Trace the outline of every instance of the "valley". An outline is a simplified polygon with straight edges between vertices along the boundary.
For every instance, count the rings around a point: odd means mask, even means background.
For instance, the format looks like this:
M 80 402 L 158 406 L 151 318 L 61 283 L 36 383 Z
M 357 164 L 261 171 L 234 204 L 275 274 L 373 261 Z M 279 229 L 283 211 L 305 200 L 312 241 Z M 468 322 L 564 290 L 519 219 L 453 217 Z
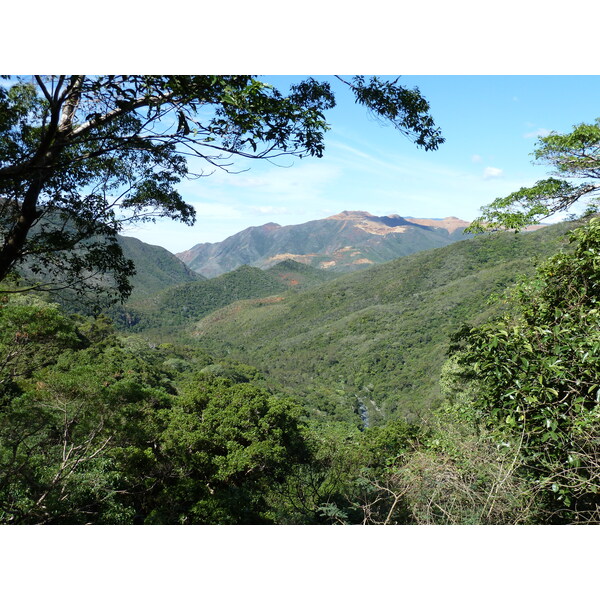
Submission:
M 252 364 L 288 393 L 300 398 L 315 417 L 359 423 L 359 406 L 368 412 L 370 424 L 382 424 L 398 416 L 415 422 L 429 414 L 440 402 L 439 377 L 453 335 L 464 325 L 475 325 L 497 313 L 498 307 L 487 303 L 491 294 L 499 294 L 534 269 L 535 262 L 557 250 L 568 224 L 523 234 L 501 233 L 455 243 L 438 249 L 423 251 L 328 281 L 318 280 L 319 271 L 286 260 L 288 267 L 313 274 L 310 285 L 289 287 L 272 279 L 274 267 L 265 271 L 246 266 L 206 282 L 186 284 L 160 294 L 155 310 L 152 331 L 163 340 L 173 339 L 173 324 L 180 326 L 175 337 L 183 336 L 217 356 Z
M 44 300 L 5 303 L 8 320 L 0 345 L 6 348 L 26 330 L 28 345 L 4 366 L 14 370 L 25 358 L 19 378 L 26 414 L 48 394 L 70 398 L 76 414 L 91 414 L 82 432 L 94 440 L 93 422 L 109 419 L 119 436 L 100 443 L 111 446 L 107 475 L 129 490 L 127 478 L 160 482 L 157 487 L 131 489 L 131 500 L 94 500 L 106 522 L 213 523 L 424 523 L 516 523 L 547 519 L 523 503 L 531 494 L 527 478 L 503 471 L 504 460 L 517 461 L 511 450 L 504 458 L 492 438 L 481 431 L 472 404 L 472 383 L 460 361 L 461 335 L 493 323 L 511 311 L 504 294 L 531 276 L 548 257 L 569 250 L 567 235 L 578 223 L 567 222 L 521 233 L 501 232 L 471 237 L 348 272 L 318 267 L 288 258 L 262 268 L 244 265 L 207 280 L 166 250 L 129 238 L 118 238 L 125 256 L 136 263 L 134 290 L 128 302 L 94 318 L 65 314 Z M 437 470 L 456 452 L 465 466 L 446 466 L 457 484 L 445 493 L 445 470 L 433 482 L 411 473 L 422 461 Z M 69 522 L 86 517 L 57 499 L 49 522 Z M 494 491 L 496 510 L 479 516 L 480 503 L 503 480 L 502 493 Z M 88 461 L 96 470 L 95 453 L 84 444 L 74 460 Z M 403 479 L 387 481 L 390 460 Z M 83 401 L 71 387 L 73 380 L 88 390 Z M 68 311 L 74 310 L 73 298 L 54 297 Z M 38 522 L 44 514 L 29 510 L 23 522 Z M 393 489 L 404 485 L 405 502 L 398 505 Z M 51 450 L 41 441 L 33 444 L 40 456 Z M 446 513 L 430 513 L 432 498 Z M 48 427 L 61 416 L 50 411 Z M 389 495 L 373 494 L 384 486 Z M 379 511 L 373 512 L 373 502 L 381 503 Z M 145 446 L 150 435 L 154 449 Z M 465 473 L 474 480 L 462 483 Z

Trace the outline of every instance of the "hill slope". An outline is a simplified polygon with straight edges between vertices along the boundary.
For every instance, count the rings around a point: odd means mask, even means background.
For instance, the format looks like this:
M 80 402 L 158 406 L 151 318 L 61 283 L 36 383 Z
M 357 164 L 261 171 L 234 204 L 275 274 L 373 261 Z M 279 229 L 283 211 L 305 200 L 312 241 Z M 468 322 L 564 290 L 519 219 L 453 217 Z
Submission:
M 171 286 L 204 279 L 205 278 L 191 270 L 177 257 L 162 247 L 145 243 L 134 237 L 122 236 L 117 236 L 125 257 L 132 260 L 136 267 L 136 274 L 131 281 L 133 288 L 131 299 L 144 297 L 155 294 L 163 289 Z
M 397 215 L 378 217 L 362 211 L 345 211 L 340 214 L 298 225 L 282 226 L 272 223 L 246 229 L 218 243 L 203 243 L 176 255 L 192 269 L 208 278 L 233 270 L 244 263 L 264 269 L 287 258 L 318 268 L 341 272 L 353 271 L 426 249 L 440 247 L 464 238 L 462 233 L 468 222 L 452 217 L 440 220 L 403 218 Z
M 315 414 L 338 419 L 356 419 L 359 411 L 367 415 L 371 425 L 398 415 L 413 419 L 430 410 L 437 402 L 440 367 L 444 362 L 451 335 L 464 323 L 477 321 L 497 309 L 487 305 L 489 294 L 502 292 L 522 274 L 533 271 L 533 258 L 550 256 L 560 246 L 562 235 L 573 224 L 562 224 L 526 234 L 501 233 L 479 237 L 399 259 L 357 273 L 349 274 L 299 293 L 275 298 L 269 303 L 251 300 L 236 303 L 209 315 L 198 323 L 194 332 L 199 344 L 211 351 L 251 364 L 266 372 L 291 393 L 302 398 Z
M 190 282 L 164 289 L 157 295 L 134 299 L 121 311 L 116 320 L 121 327 L 139 332 L 151 330 L 156 335 L 177 336 L 177 330 L 187 323 L 201 318 L 209 313 L 239 300 L 261 298 L 294 290 L 306 289 L 323 281 L 331 279 L 331 275 L 305 265 L 288 260 L 266 270 L 244 265 L 233 271 L 212 279 Z
M 117 235 L 117 240 L 123 252 L 125 258 L 133 261 L 136 271 L 135 275 L 129 279 L 133 289 L 129 301 L 139 301 L 155 295 L 165 288 L 184 283 L 205 280 L 203 276 L 191 270 L 179 259 L 169 251 L 159 246 L 147 244 L 136 238 L 132 237 Z M 90 312 L 90 299 L 85 296 L 80 297 L 69 288 L 49 292 L 50 296 L 70 311 L 86 314 Z M 55 283 L 54 279 L 45 272 L 33 272 L 27 262 L 18 269 L 27 282 L 33 283 L 38 282 Z M 114 279 L 109 272 L 95 280 L 103 287 L 111 289 L 114 285 Z M 114 310 L 108 311 L 113 314 Z
M 332 279 L 339 275 L 339 273 L 319 269 L 290 259 L 286 259 L 268 268 L 265 272 L 277 278 L 291 288 L 297 290 L 306 289 L 318 284 Z

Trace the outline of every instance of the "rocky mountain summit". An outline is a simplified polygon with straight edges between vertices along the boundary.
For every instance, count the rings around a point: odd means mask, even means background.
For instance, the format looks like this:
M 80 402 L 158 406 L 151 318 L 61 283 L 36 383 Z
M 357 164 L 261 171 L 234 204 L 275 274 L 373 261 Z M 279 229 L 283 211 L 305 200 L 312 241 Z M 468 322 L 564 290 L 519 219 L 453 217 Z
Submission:
M 188 267 L 206 277 L 214 277 L 246 264 L 264 269 L 284 260 L 291 260 L 318 268 L 342 272 L 352 271 L 427 249 L 441 247 L 464 238 L 463 232 L 469 223 L 456 217 L 448 217 L 441 219 L 402 217 L 396 214 L 385 216 L 376 216 L 364 211 L 344 211 L 326 218 L 297 225 L 282 226 L 272 222 L 256 227 L 250 227 L 218 243 L 201 243 L 188 250 L 177 255 Z

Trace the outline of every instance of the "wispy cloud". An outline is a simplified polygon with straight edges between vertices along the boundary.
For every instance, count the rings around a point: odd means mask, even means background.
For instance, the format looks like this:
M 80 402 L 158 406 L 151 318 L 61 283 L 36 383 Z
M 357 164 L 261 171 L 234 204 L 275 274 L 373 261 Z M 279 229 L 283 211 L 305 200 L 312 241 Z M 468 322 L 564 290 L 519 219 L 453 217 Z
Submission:
M 483 159 L 480 155 L 476 154 L 474 154 L 473 156 L 472 154 L 471 161 L 474 163 L 480 163 L 484 160 Z
M 248 206 L 249 210 L 255 214 L 264 215 L 279 215 L 290 214 L 292 211 L 288 207 L 280 206 Z
M 269 182 L 267 178 L 263 177 L 251 177 L 233 174 L 228 174 L 226 184 L 236 187 L 249 188 L 254 188 L 263 186 L 268 185 Z
M 340 169 L 330 164 L 311 162 L 294 164 L 293 168 L 260 165 L 260 173 L 255 175 L 216 173 L 206 181 L 207 187 L 223 190 L 228 190 L 233 194 L 239 194 L 234 188 L 243 188 L 245 194 L 267 195 L 275 197 L 292 196 L 296 199 L 300 199 L 305 196 L 313 196 L 319 193 L 324 185 L 336 180 L 340 175 Z
M 483 175 L 484 179 L 490 179 L 497 178 L 503 176 L 503 170 L 495 167 L 486 167 L 484 170 Z
M 537 130 L 525 133 L 523 136 L 525 138 L 535 138 L 549 135 L 552 131 L 544 128 L 538 128 Z
M 204 219 L 208 218 L 221 219 L 239 219 L 243 214 L 236 208 L 230 205 L 218 203 L 190 202 L 196 211 L 197 216 Z
M 330 160 L 334 160 L 346 169 L 354 171 L 358 170 L 374 174 L 379 177 L 388 176 L 393 177 L 397 175 L 408 176 L 412 179 L 423 178 L 427 180 L 433 175 L 444 177 L 454 177 L 464 175 L 461 172 L 449 167 L 433 162 L 427 158 L 416 158 L 405 155 L 387 153 L 384 158 L 380 158 L 374 153 L 369 154 L 343 143 L 337 142 L 331 142 L 329 147 L 341 150 L 334 158 L 330 155 Z

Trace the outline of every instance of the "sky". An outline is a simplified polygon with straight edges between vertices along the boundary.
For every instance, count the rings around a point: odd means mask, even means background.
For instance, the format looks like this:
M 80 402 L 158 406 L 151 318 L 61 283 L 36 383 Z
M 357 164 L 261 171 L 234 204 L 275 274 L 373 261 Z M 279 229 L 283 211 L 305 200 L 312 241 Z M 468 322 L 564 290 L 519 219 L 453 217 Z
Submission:
M 416 217 L 441 218 L 452 215 L 470 221 L 480 214 L 480 208 L 497 198 L 549 176 L 549 167 L 532 163 L 537 137 L 552 131 L 567 132 L 577 123 L 593 121 L 599 115 L 600 76 L 538 76 L 518 75 L 424 76 L 401 76 L 400 83 L 409 88 L 418 87 L 430 103 L 432 116 L 447 140 L 435 151 L 423 151 L 395 129 L 376 120 L 362 107 L 355 104 L 353 97 L 341 83 L 329 77 L 316 76 L 330 81 L 336 93 L 337 106 L 326 114 L 331 129 L 326 135 L 326 149 L 323 158 L 280 158 L 275 163 L 236 159 L 233 173 L 218 171 L 200 179 L 182 182 L 178 187 L 184 199 L 196 208 L 198 222 L 192 227 L 166 220 L 127 230 L 123 233 L 178 253 L 202 242 L 218 242 L 248 227 L 271 222 L 288 225 L 319 219 L 347 210 L 362 210 L 378 216 L 393 214 Z M 304 76 L 266 76 L 265 80 L 284 91 Z
M 394 130 L 374 121 L 339 83 L 332 79 L 338 105 L 326 114 L 330 125 L 323 159 L 281 160 L 278 165 L 257 161 L 236 161 L 237 175 L 218 172 L 199 180 L 182 182 L 179 188 L 184 199 L 196 208 L 198 222 L 192 227 L 166 220 L 129 229 L 123 233 L 179 253 L 199 243 L 220 241 L 247 227 L 272 222 L 287 226 L 325 217 L 347 210 L 364 210 L 376 215 L 476 218 L 482 205 L 548 176 L 547 167 L 531 164 L 537 136 L 552 130 L 566 132 L 579 122 L 590 122 L 599 116 L 600 83 L 595 37 L 586 35 L 582 26 L 597 10 L 583 0 L 552 4 L 538 0 L 506 0 L 500 9 L 472 0 L 420 3 L 369 2 L 369 10 L 340 10 L 338 3 L 304 0 L 301 10 L 270 0 L 191 4 L 169 3 L 158 29 L 154 13 L 139 1 L 110 3 L 83 26 L 64 0 L 50 3 L 41 3 L 33 20 L 17 2 L 6 6 L 5 23 L 27 21 L 27 44 L 19 27 L 3 27 L 0 40 L 5 72 L 174 73 L 256 73 L 283 90 L 310 73 L 320 80 L 328 74 L 402 74 L 401 84 L 418 87 L 431 104 L 431 113 L 447 141 L 435 152 L 424 152 Z M 55 35 L 51 44 L 45 43 L 51 22 L 61 30 L 71 18 L 69 36 Z M 106 31 L 112 31 L 111 44 L 106 44 Z

